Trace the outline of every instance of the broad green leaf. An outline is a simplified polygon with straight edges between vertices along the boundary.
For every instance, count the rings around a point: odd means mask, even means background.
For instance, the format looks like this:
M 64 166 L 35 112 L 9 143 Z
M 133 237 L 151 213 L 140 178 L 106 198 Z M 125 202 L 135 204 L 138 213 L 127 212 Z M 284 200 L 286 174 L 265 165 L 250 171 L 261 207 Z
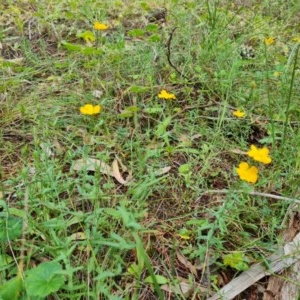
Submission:
M 139 279 L 141 274 L 143 271 L 143 266 L 142 266 L 134 263 L 130 265 L 127 270 L 129 274 L 133 275 L 134 276 Z
M 162 137 L 166 132 L 167 127 L 170 125 L 171 121 L 171 117 L 166 117 L 162 122 L 158 124 L 157 128 L 155 133 L 157 137 Z
M 155 114 L 159 113 L 163 111 L 163 108 L 159 106 L 155 107 L 145 108 L 144 111 L 145 112 L 149 114 Z
M 0 254 L 0 268 L 5 267 L 10 264 L 13 260 L 14 259 L 10 256 L 6 254 Z
M 22 231 L 23 221 L 21 218 L 17 218 L 13 216 L 8 216 L 7 218 L 3 217 L 0 220 L 0 242 L 5 242 L 8 240 L 12 240 L 10 241 L 17 239 L 21 237 Z
M 80 52 L 82 49 L 83 48 L 82 45 L 77 44 L 69 43 L 65 41 L 61 41 L 61 44 L 66 50 L 74 52 Z
M 17 300 L 19 299 L 19 295 L 22 289 L 22 281 L 21 277 L 17 276 L 18 277 L 13 278 L 8 281 L 1 284 L 0 291 L 0 299 L 7 300 Z
M 169 282 L 168 278 L 165 277 L 160 275 L 154 275 L 158 284 L 160 285 L 167 284 Z M 149 276 L 145 278 L 144 282 L 147 283 L 152 284 L 154 283 L 153 281 L 153 277 L 151 276 Z
M 128 32 L 127 34 L 132 37 L 136 37 L 143 36 L 145 34 L 145 30 L 141 29 L 133 29 L 129 31 Z
M 95 34 L 94 36 L 93 32 L 89 31 L 84 31 L 86 32 L 79 33 L 78 32 L 77 37 L 82 38 L 87 42 L 91 42 L 95 41 Z
M 125 111 L 125 112 L 119 114 L 118 117 L 121 118 L 126 119 L 124 118 L 129 118 L 133 117 L 133 113 L 129 111 Z
M 151 42 L 158 42 L 162 39 L 161 38 L 159 35 L 155 34 L 152 35 L 147 39 Z
M 142 86 L 138 86 L 134 85 L 135 86 L 131 86 L 128 90 L 131 92 L 139 94 L 137 93 L 143 93 L 148 91 L 149 89 L 149 87 Z
M 225 266 L 229 266 L 239 271 L 244 271 L 248 269 L 249 267 L 247 261 L 248 263 L 248 260 L 242 252 L 235 252 L 224 256 L 223 258 L 223 262 Z
M 148 31 L 152 32 L 156 32 L 158 30 L 159 26 L 156 24 L 148 24 L 145 29 Z
M 126 107 L 126 111 L 133 112 L 137 112 L 141 109 L 139 107 L 135 106 L 128 106 L 130 107 Z
M 85 55 L 98 55 L 103 53 L 103 51 L 102 49 L 98 49 L 93 47 L 85 47 L 81 45 L 77 44 L 69 43 L 65 41 L 62 41 L 61 44 L 65 49 L 71 52 L 77 52 L 81 53 Z
M 25 280 L 26 289 L 29 296 L 34 297 L 45 297 L 49 295 L 54 292 L 58 291 L 63 284 L 65 280 L 64 276 L 59 274 L 62 270 L 62 266 L 57 262 L 44 262 L 35 268 L 27 272 Z
M 186 174 L 191 171 L 191 165 L 189 164 L 182 164 L 178 169 L 179 173 L 182 174 Z

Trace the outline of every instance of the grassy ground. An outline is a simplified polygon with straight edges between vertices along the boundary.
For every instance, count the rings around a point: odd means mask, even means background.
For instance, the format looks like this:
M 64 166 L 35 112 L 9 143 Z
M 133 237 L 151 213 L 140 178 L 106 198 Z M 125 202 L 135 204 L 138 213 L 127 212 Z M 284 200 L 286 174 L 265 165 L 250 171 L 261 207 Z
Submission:
M 0 5 L 0 172 L 0 291 L 1 299 L 157 299 L 205 299 L 241 271 L 253 263 L 263 261 L 281 242 L 281 231 L 289 202 L 265 196 L 252 196 L 252 192 L 269 193 L 299 199 L 300 168 L 299 93 L 299 65 L 297 58 L 300 33 L 298 25 L 300 4 L 296 1 L 248 1 L 241 6 L 238 1 L 198 1 L 194 0 L 144 1 L 82 1 L 68 0 L 17 1 L 3 0 Z M 239 179 L 236 169 L 242 160 L 258 168 L 258 179 L 254 184 Z M 252 144 L 269 149 L 272 162 L 265 165 L 253 160 L 246 154 Z M 82 115 L 79 109 L 86 104 L 101 105 L 100 114 Z M 166 100 L 158 97 L 162 89 L 174 94 L 177 98 Z M 98 31 L 93 28 L 95 20 L 110 26 L 107 30 Z M 238 109 L 246 113 L 243 118 L 234 117 L 233 112 Z

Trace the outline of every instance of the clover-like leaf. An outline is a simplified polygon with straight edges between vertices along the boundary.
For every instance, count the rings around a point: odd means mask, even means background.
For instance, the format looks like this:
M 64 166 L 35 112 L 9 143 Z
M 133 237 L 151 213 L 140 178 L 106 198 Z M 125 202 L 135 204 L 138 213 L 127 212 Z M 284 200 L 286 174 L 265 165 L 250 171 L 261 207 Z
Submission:
M 54 292 L 58 291 L 63 284 L 65 280 L 64 276 L 59 274 L 62 270 L 62 266 L 57 262 L 44 262 L 35 268 L 28 271 L 26 275 L 25 282 L 26 289 L 29 296 L 34 297 L 45 297 Z

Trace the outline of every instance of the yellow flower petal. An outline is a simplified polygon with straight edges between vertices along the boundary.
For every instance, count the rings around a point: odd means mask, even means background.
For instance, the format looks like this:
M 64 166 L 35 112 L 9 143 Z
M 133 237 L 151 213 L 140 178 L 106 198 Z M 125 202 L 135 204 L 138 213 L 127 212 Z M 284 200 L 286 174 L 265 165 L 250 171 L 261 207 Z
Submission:
M 251 145 L 250 149 L 247 153 L 248 156 L 259 162 L 261 162 L 265 164 L 269 164 L 272 161 L 270 155 L 269 157 L 269 152 L 268 148 L 264 147 L 262 148 L 258 148 L 254 145 Z
M 176 96 L 174 94 L 170 93 L 169 94 L 166 90 L 162 90 L 158 95 L 159 98 L 164 99 L 176 99 Z
M 85 115 L 92 115 L 99 114 L 101 110 L 101 106 L 100 105 L 96 105 L 94 106 L 91 104 L 87 104 L 81 107 L 80 108 L 80 112 Z
M 97 21 L 95 21 L 94 24 L 94 29 L 97 30 L 105 30 L 109 28 L 109 26 L 105 24 L 101 23 Z
M 267 38 L 265 38 L 264 41 L 265 44 L 269 46 L 270 45 L 274 44 L 275 42 L 275 38 L 271 37 Z
M 245 116 L 245 112 L 239 111 L 241 110 L 235 110 L 237 111 L 233 111 L 232 114 L 237 117 L 239 118 L 243 118 Z
M 254 166 L 249 166 L 249 164 L 245 162 L 241 162 L 238 168 L 236 168 L 236 171 L 240 178 L 242 180 L 246 181 L 250 183 L 256 183 L 258 179 L 258 169 Z

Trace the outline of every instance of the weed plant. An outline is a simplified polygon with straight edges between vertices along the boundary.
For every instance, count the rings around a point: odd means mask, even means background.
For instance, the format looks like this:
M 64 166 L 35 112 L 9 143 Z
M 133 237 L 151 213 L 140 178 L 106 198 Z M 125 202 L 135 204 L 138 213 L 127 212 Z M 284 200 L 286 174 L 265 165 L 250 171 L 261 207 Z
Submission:
M 280 245 L 285 216 L 290 202 L 285 198 L 299 198 L 300 159 L 299 104 L 299 64 L 298 57 L 300 38 L 297 1 L 287 1 L 278 12 L 278 1 L 226 1 L 171 0 L 167 1 L 15 1 L 5 0 L 0 3 L 0 213 L 0 299 L 200 299 L 205 299 L 222 287 L 221 273 L 231 276 L 248 268 L 252 263 L 261 262 Z M 270 194 L 283 196 L 280 201 L 272 198 Z

